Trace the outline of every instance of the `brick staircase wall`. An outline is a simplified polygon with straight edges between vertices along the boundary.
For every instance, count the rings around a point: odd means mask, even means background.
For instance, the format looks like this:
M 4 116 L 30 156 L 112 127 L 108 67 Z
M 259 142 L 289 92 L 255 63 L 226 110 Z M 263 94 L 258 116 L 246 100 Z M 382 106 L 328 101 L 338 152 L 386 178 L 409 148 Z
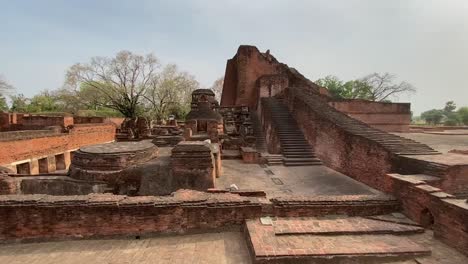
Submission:
M 373 128 L 362 122 L 352 118 L 330 106 L 320 95 L 309 89 L 292 87 L 286 89 L 282 95 L 292 115 L 299 125 L 310 145 L 314 147 L 315 153 L 326 165 L 359 181 L 378 189 L 386 191 L 387 185 L 384 180 L 385 174 L 396 170 L 400 165 L 396 158 L 401 155 L 426 155 L 441 154 L 426 145 Z

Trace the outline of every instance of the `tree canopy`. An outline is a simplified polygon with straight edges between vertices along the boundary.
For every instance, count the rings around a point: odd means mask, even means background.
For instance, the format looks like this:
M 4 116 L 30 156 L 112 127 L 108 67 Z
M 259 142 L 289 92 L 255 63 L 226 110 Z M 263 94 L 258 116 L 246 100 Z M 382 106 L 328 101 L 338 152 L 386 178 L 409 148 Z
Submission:
M 95 57 L 91 59 L 89 63 L 78 63 L 70 67 L 66 75 L 66 82 L 70 88 L 76 91 L 88 90 L 93 93 L 95 98 L 99 99 L 96 103 L 101 106 L 114 109 L 120 112 L 126 117 L 132 118 L 136 117 L 141 106 L 141 99 L 150 86 L 150 84 L 157 76 L 156 72 L 160 65 L 156 57 L 152 54 L 148 54 L 144 56 L 135 54 L 129 51 L 119 51 L 114 58 L 100 57 Z
M 445 105 L 443 109 L 434 109 L 426 111 L 421 114 L 421 118 L 425 120 L 429 124 L 435 125 L 442 124 L 449 126 L 454 126 L 462 124 L 468 125 L 468 107 L 462 107 L 455 111 L 457 107 L 453 101 L 448 101 Z
M 333 98 L 338 99 L 361 99 L 373 101 L 388 101 L 393 98 L 404 93 L 412 93 L 417 90 L 410 84 L 404 81 L 400 82 L 396 82 L 396 76 L 392 74 L 386 73 L 381 74 L 377 73 L 372 73 L 362 78 L 345 82 L 344 82 L 337 77 L 330 75 L 316 81 L 317 84 L 328 89 Z
M 112 58 L 102 57 L 94 57 L 87 63 L 78 63 L 73 65 L 68 69 L 64 86 L 55 90 L 44 90 L 30 99 L 21 94 L 11 95 L 11 111 L 22 112 L 65 112 L 82 115 L 121 116 L 130 118 L 141 117 L 147 117 L 159 119 L 163 119 L 172 114 L 179 118 L 183 118 L 190 109 L 191 92 L 200 86 L 193 76 L 186 72 L 180 71 L 176 65 L 172 64 L 164 66 L 160 64 L 158 59 L 152 54 L 140 55 L 127 51 L 120 51 Z M 6 102 L 4 107 L 0 96 L 0 109 L 7 109 Z

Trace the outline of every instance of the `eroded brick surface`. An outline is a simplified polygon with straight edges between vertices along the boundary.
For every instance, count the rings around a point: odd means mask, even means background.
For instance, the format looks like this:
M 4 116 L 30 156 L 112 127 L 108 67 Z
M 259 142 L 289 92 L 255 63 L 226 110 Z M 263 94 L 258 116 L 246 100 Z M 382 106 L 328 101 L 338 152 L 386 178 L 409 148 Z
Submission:
M 300 234 L 322 234 L 326 235 L 355 234 L 407 234 L 423 232 L 423 228 L 419 227 L 375 220 L 358 217 L 350 218 L 346 217 L 342 217 L 331 219 L 323 218 L 288 218 L 284 219 L 280 218 L 275 221 L 273 225 L 275 234 L 277 235 Z
M 249 220 L 246 224 L 246 228 L 255 256 L 257 260 L 263 260 L 274 259 L 280 257 L 289 257 L 293 258 L 310 257 L 317 258 L 324 257 L 326 258 L 348 256 L 376 256 L 380 255 L 387 256 L 407 256 L 411 257 L 419 255 L 425 255 L 431 253 L 428 249 L 404 237 L 391 235 L 347 235 L 329 236 L 304 234 L 298 235 L 279 235 L 275 234 L 275 222 L 271 225 L 262 225 L 259 220 Z

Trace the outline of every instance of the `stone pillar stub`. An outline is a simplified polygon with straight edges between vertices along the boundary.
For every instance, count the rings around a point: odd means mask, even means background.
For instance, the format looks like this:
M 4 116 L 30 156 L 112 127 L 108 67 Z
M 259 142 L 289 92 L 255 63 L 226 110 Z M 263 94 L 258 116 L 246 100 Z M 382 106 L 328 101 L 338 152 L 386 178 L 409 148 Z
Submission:
M 38 159 L 34 158 L 29 162 L 29 166 L 30 174 L 33 175 L 39 174 L 39 164 Z

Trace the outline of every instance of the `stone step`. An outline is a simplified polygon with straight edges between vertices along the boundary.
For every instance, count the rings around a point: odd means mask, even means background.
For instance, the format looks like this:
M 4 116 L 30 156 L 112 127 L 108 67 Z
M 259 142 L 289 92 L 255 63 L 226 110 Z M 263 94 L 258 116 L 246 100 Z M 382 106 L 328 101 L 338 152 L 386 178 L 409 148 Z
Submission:
M 296 146 L 309 146 L 308 142 L 304 141 L 287 141 L 281 140 L 283 141 L 279 140 L 281 141 L 281 145 Z
M 305 154 L 288 154 L 284 156 L 287 158 L 311 158 L 318 159 L 318 157 L 314 156 L 316 155 L 312 153 L 309 153 Z
M 283 161 L 284 164 L 298 164 L 309 163 L 314 164 L 318 163 L 322 164 L 322 162 L 316 158 L 300 158 L 303 160 L 290 160 L 289 158 L 285 158 Z
M 269 263 L 274 262 L 289 263 L 288 261 L 296 263 L 325 263 L 339 263 L 344 260 L 354 263 L 377 263 L 367 261 L 378 259 L 378 263 L 395 260 L 408 260 L 416 257 L 430 255 L 430 250 L 408 239 L 404 235 L 423 232 L 423 229 L 419 227 L 357 217 L 350 217 L 343 216 L 337 217 L 281 218 L 267 218 L 246 220 L 245 227 L 245 234 L 255 263 Z
M 309 153 L 313 153 L 313 151 L 310 147 L 306 148 L 300 148 L 294 147 L 296 148 L 283 148 L 282 151 L 283 154 L 288 153 L 292 154 Z
M 316 161 L 318 162 L 292 162 L 294 163 L 288 162 L 283 162 L 284 166 L 292 167 L 307 166 L 320 166 L 324 164 L 320 161 Z

